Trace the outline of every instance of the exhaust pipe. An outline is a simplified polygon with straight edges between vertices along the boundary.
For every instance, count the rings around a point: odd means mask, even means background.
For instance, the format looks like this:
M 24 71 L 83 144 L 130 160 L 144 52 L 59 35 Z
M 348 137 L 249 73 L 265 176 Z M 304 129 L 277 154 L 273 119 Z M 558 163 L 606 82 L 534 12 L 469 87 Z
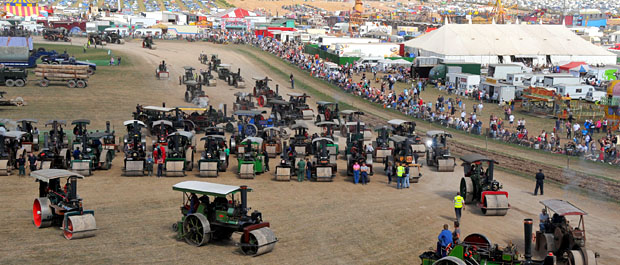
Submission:
M 276 84 L 276 94 L 279 94 L 279 84 Z
M 241 211 L 242 211 L 241 215 L 244 216 L 247 214 L 247 187 L 246 185 L 242 185 L 241 187 L 240 185 L 241 193 Z
M 106 133 L 110 133 L 111 132 L 110 127 L 110 121 L 106 121 Z
M 524 219 L 524 229 L 525 249 L 525 264 L 527 265 L 532 264 L 532 228 L 533 220 L 528 218 L 529 219 Z
M 224 117 L 227 117 L 227 104 L 223 104 L 223 107 Z

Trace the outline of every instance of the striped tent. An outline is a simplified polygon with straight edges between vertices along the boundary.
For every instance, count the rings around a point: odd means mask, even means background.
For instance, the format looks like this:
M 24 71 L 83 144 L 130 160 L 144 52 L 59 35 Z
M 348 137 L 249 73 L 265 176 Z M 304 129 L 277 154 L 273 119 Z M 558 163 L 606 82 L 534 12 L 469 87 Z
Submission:
M 41 11 L 45 11 L 45 8 L 39 7 L 35 1 L 29 0 L 9 0 L 5 2 L 5 11 L 14 15 L 15 16 L 27 17 L 30 16 L 39 16 Z

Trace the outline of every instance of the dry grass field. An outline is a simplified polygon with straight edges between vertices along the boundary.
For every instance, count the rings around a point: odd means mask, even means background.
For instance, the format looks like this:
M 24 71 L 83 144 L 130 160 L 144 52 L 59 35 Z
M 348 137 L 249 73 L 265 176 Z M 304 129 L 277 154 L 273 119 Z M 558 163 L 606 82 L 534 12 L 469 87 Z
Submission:
M 252 180 L 241 180 L 236 177 L 236 162 L 232 162 L 227 172 L 214 179 L 196 178 L 197 170 L 182 178 L 121 177 L 122 155 L 118 155 L 110 171 L 99 171 L 79 183 L 78 191 L 86 208 L 95 210 L 98 229 L 95 237 L 71 241 L 64 240 L 60 230 L 52 228 L 38 230 L 32 225 L 31 206 L 39 188 L 31 177 L 21 178 L 14 175 L 0 178 L 0 218 L 3 222 L 0 228 L 0 264 L 68 263 L 111 264 L 129 263 L 188 264 L 199 262 L 213 264 L 418 264 L 420 253 L 435 246 L 437 235 L 445 222 L 451 224 L 454 217 L 452 202 L 463 170 L 459 165 L 454 172 L 439 173 L 426 167 L 422 168 L 423 178 L 409 189 L 397 190 L 394 183 L 389 186 L 379 164 L 369 186 L 353 185 L 343 172 L 346 166 L 343 160 L 339 161 L 339 173 L 333 183 L 297 182 L 275 182 L 271 171 Z M 22 108 L 2 107 L 0 114 L 3 118 L 71 119 L 85 118 L 93 120 L 92 129 L 102 129 L 107 119 L 113 122 L 118 136 L 124 135 L 123 121 L 130 119 L 136 104 L 159 105 L 165 101 L 167 106 L 187 105 L 183 100 L 184 87 L 178 85 L 177 79 L 184 65 L 206 68 L 196 60 L 201 51 L 218 54 L 224 63 L 232 64 L 235 71 L 239 66 L 243 76 L 250 81 L 253 76 L 269 76 L 280 85 L 281 93 L 291 92 L 286 77 L 256 59 L 258 52 L 232 45 L 222 46 L 204 43 L 157 42 L 157 50 L 141 49 L 137 40 L 121 46 L 108 46 L 115 52 L 132 57 L 132 66 L 101 67 L 86 89 L 72 89 L 62 86 L 40 88 L 31 84 L 24 88 L 2 88 L 12 95 L 22 95 L 30 104 Z M 279 241 L 273 252 L 254 258 L 241 255 L 234 245 L 240 238 L 235 234 L 231 240 L 197 248 L 176 240 L 170 225 L 180 219 L 181 193 L 172 191 L 172 184 L 186 180 L 200 180 L 237 185 L 247 184 L 255 190 L 249 194 L 249 206 L 262 212 L 264 219 L 270 222 Z M 620 230 L 620 206 L 615 202 L 602 201 L 569 185 L 546 185 L 545 196 L 532 197 L 534 182 L 530 179 L 499 171 L 496 176 L 510 194 L 511 209 L 505 217 L 484 217 L 474 205 L 465 208 L 461 230 L 464 235 L 475 232 L 485 234 L 495 243 L 503 245 L 513 242 L 522 250 L 523 242 L 522 219 L 536 218 L 542 207 L 537 201 L 544 199 L 557 198 L 569 200 L 590 214 L 586 217 L 588 248 L 601 253 L 600 264 L 619 264 L 620 260 L 618 234 Z M 233 93 L 239 91 L 219 82 L 216 88 L 205 88 L 213 106 L 234 101 Z M 165 60 L 172 68 L 171 80 L 155 80 L 154 69 L 160 60 Z M 323 83 L 297 75 L 304 82 L 327 92 Z M 282 67 L 273 57 L 260 57 L 272 66 Z M 373 111 L 357 102 L 347 102 L 353 105 Z M 479 141 L 466 138 L 472 145 L 479 145 Z M 275 168 L 275 159 L 271 159 L 271 169 Z M 315 106 L 315 98 L 311 98 L 310 106 Z M 245 91 L 250 91 L 253 84 L 249 84 Z

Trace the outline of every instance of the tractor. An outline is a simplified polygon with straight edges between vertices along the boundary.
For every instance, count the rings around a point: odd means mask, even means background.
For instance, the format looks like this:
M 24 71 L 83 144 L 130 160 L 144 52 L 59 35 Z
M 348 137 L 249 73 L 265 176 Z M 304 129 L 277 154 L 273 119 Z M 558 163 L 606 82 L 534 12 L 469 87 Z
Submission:
M 169 79 L 170 75 L 167 65 L 166 66 L 165 61 L 162 61 L 158 66 L 158 68 L 156 68 L 156 78 L 161 80 L 162 79 Z
M 142 44 L 142 48 L 155 49 L 155 44 L 154 44 L 152 36 L 145 36 L 143 39 Z
M 195 80 L 194 71 L 196 69 L 190 66 L 185 66 L 183 67 L 184 71 L 184 75 L 180 76 L 179 77 L 179 85 L 183 85 L 187 83 L 185 82 L 192 81 L 197 82 L 196 78 Z
M 35 131 L 35 127 L 32 125 L 38 122 L 36 119 L 21 119 L 17 120 L 18 126 L 18 130 L 25 132 L 22 136 L 21 143 L 23 148 L 25 148 L 27 152 L 34 152 L 39 150 L 39 135 L 37 131 Z
M 192 102 L 196 99 L 200 97 L 205 97 L 205 93 L 202 89 L 202 84 L 197 82 L 198 81 L 190 80 L 185 82 L 186 87 L 185 98 L 185 102 Z
M 431 131 L 427 131 L 427 137 L 428 139 L 426 145 L 427 148 L 426 153 L 426 164 L 429 166 L 436 166 L 438 172 L 453 172 L 456 165 L 456 161 L 454 156 L 451 156 L 449 147 L 447 145 L 447 138 L 453 136 L 445 131 L 437 130 L 433 130 Z
M 596 264 L 597 254 L 586 248 L 586 235 L 585 224 L 583 218 L 587 213 L 567 201 L 556 199 L 550 199 L 539 202 L 544 206 L 548 213 L 553 212 L 553 216 L 541 225 L 541 230 L 536 232 L 536 251 L 542 252 L 541 254 L 553 253 L 557 257 L 564 257 L 568 258 L 569 264 Z M 576 224 L 576 226 L 571 226 L 571 224 Z M 574 220 L 566 220 L 570 218 Z
M 218 79 L 223 80 L 227 82 L 229 78 L 230 74 L 230 70 L 231 66 L 227 64 L 219 64 L 217 68 Z
M 471 153 L 461 157 L 464 169 L 464 176 L 461 180 L 460 185 L 460 193 L 467 204 L 474 202 L 478 202 L 483 214 L 489 216 L 505 216 L 510 206 L 508 199 L 508 192 L 501 190 L 502 186 L 493 176 L 494 170 L 494 166 L 497 162 L 492 159 L 486 157 L 475 153 Z
M 222 128 L 208 128 L 204 138 L 203 136 L 200 140 L 204 141 L 204 150 L 198 163 L 199 175 L 202 177 L 217 177 L 220 172 L 225 172 L 228 166 L 228 156 L 225 151 L 226 145 L 226 139 Z
M 394 135 L 402 136 L 407 138 L 410 140 L 409 142 L 414 153 L 420 158 L 425 157 L 426 151 L 426 147 L 421 138 L 415 132 L 416 123 L 413 121 L 406 121 L 398 119 L 388 120 L 388 124 L 392 125 Z
M 227 80 L 228 85 L 233 86 L 236 88 L 245 88 L 245 83 L 243 78 L 240 73 L 240 69 L 239 67 L 237 73 L 232 72 L 228 75 Z
M 233 106 L 233 111 L 242 110 L 252 110 L 257 109 L 257 108 L 254 103 L 251 94 L 250 94 L 246 92 L 236 92 L 234 95 L 236 99 L 235 98 L 235 102 Z
M 310 137 L 308 133 L 308 127 L 306 123 L 300 121 L 290 127 L 294 132 L 293 136 L 290 138 L 289 142 L 292 149 L 296 152 L 298 157 L 302 157 L 310 153 L 311 149 L 311 142 Z
M 234 115 L 238 117 L 237 129 L 231 136 L 229 143 L 231 153 L 237 153 L 239 148 L 239 143 L 247 137 L 252 137 L 259 136 L 263 129 L 273 127 L 273 121 L 270 119 L 265 119 L 263 115 L 267 111 L 253 110 L 239 110 L 234 112 Z
M 207 69 L 207 71 L 200 71 L 200 75 L 197 77 L 199 78 L 198 82 L 206 86 L 216 86 L 217 84 L 217 79 L 212 75 L 211 70 L 212 69 Z
M 208 58 L 210 57 L 206 54 L 202 53 L 200 54 L 198 59 L 201 64 L 208 64 L 210 59 Z
M 337 171 L 337 164 L 331 151 L 335 145 L 337 151 L 337 146 L 331 138 L 319 137 L 312 140 L 312 152 L 313 156 L 312 160 L 311 175 L 316 181 L 333 181 L 333 179 L 336 175 Z
M 86 119 L 80 119 L 72 121 L 71 125 L 75 125 L 73 131 L 74 138 L 70 148 L 71 154 L 75 150 L 79 149 L 82 156 L 86 151 L 88 139 L 87 134 L 88 134 L 87 127 L 90 123 L 90 121 Z M 72 155 L 70 161 L 70 166 L 71 170 L 77 173 L 88 176 L 92 175 L 92 162 L 90 158 L 82 159 L 75 159 Z
M 274 127 L 270 127 L 264 129 L 261 134 L 261 135 L 264 140 L 264 148 L 270 158 L 275 157 L 282 152 L 283 140 L 289 138 L 288 132 L 283 128 L 278 129 Z
M 170 120 L 174 119 L 172 114 L 173 108 L 162 107 L 156 106 L 146 106 L 136 105 L 136 112 L 133 112 L 133 119 L 138 120 L 144 123 L 151 132 L 153 126 L 153 122 L 161 120 Z
M 307 120 L 312 120 L 314 117 L 314 113 L 313 111 L 306 102 L 307 98 L 311 97 L 309 96 L 304 93 L 305 94 L 297 93 L 289 93 L 286 95 L 290 96 L 289 101 L 292 105 L 293 107 L 293 111 L 299 115 L 302 119 Z
M 88 41 L 89 45 L 98 45 L 103 46 L 103 39 L 100 33 L 89 33 L 88 36 Z
M 346 150 L 345 154 L 347 159 L 347 175 L 353 175 L 353 166 L 357 161 L 360 165 L 364 163 L 371 169 L 369 175 L 373 175 L 374 171 L 373 166 L 372 154 L 367 154 L 364 145 L 364 136 L 362 123 L 358 121 L 357 124 L 353 124 L 355 131 L 347 135 Z
M 346 137 L 351 134 L 356 132 L 359 125 L 360 131 L 363 135 L 363 141 L 371 141 L 372 134 L 369 128 L 366 128 L 365 123 L 361 121 L 361 116 L 365 115 L 365 113 L 361 111 L 351 110 L 343 110 L 338 112 L 341 116 L 338 123 L 340 127 L 340 132 L 341 136 Z
M 279 162 L 275 169 L 275 180 L 282 181 L 290 181 L 292 174 L 293 176 L 294 166 L 292 163 L 295 159 L 293 151 L 284 144 L 282 149 L 282 153 L 281 153 Z
M 103 38 L 104 39 L 106 43 L 119 44 L 124 44 L 125 42 L 120 35 L 116 32 L 105 31 Z
M 158 147 L 162 147 L 165 151 L 167 149 L 168 143 L 168 135 L 175 131 L 173 124 L 173 123 L 167 120 L 160 120 L 154 122 L 151 131 L 151 135 L 155 137 L 155 140 L 153 140 L 153 145 Z
M 12 168 L 18 168 L 17 159 L 21 156 L 23 156 L 25 160 L 27 152 L 26 149 L 19 145 L 22 138 L 25 133 L 20 131 L 10 131 L 8 132 L 4 132 L 4 134 L 0 134 L 0 175 L 7 176 L 9 175 Z
M 165 163 L 165 172 L 166 176 L 185 176 L 185 171 L 192 171 L 194 158 L 195 149 L 193 145 L 193 140 L 194 134 L 186 131 L 177 131 L 167 135 L 167 145 Z
M 333 121 L 337 123 L 339 123 L 339 112 L 338 103 L 329 102 L 323 101 L 317 101 L 317 113 L 318 113 L 316 117 L 315 123 L 318 123 L 324 121 Z
M 127 134 L 124 138 L 124 145 L 125 155 L 123 171 L 123 175 L 128 176 L 143 176 L 146 162 L 146 142 L 145 138 L 142 134 L 141 129 L 147 126 L 143 122 L 136 120 L 129 120 L 122 123 L 127 129 Z
M 210 66 L 209 70 L 217 70 L 217 69 L 221 64 L 221 59 L 219 59 L 217 54 L 211 54 L 210 56 L 211 58 L 209 66 Z
M 411 144 L 411 140 L 412 139 L 397 135 L 394 135 L 389 138 L 390 144 L 393 148 L 393 154 L 386 158 L 388 162 L 392 162 L 392 166 L 393 164 L 395 170 L 397 162 L 407 168 L 409 172 L 409 179 L 411 183 L 418 183 L 422 175 L 420 169 L 421 165 L 417 163 L 416 154 Z M 417 168 L 417 175 L 413 173 L 413 168 Z M 396 175 L 394 170 L 393 175 Z
M 253 80 L 255 80 L 255 85 L 253 89 L 253 96 L 257 98 L 257 103 L 262 107 L 268 107 L 271 100 L 276 99 L 280 100 L 283 98 L 278 94 L 279 90 L 278 84 L 275 91 L 268 86 L 268 82 L 272 80 L 267 77 L 262 78 L 260 77 L 253 77 Z
M 184 241 L 193 246 L 201 246 L 216 240 L 228 240 L 234 232 L 242 233 L 239 245 L 242 254 L 256 256 L 271 252 L 278 240 L 270 228 L 269 222 L 263 222 L 262 215 L 259 211 L 255 211 L 248 215 L 247 192 L 252 190 L 245 186 L 235 186 L 197 181 L 184 181 L 174 185 L 173 190 L 183 192 L 183 206 L 180 207 L 182 218 L 173 225 L 173 230 L 177 232 L 177 238 Z M 241 195 L 235 199 L 236 193 Z
M 240 142 L 239 151 L 237 156 L 238 164 L 238 170 L 239 178 L 244 179 L 253 179 L 258 174 L 263 173 L 265 169 L 264 166 L 263 143 L 263 139 L 259 137 L 248 137 Z
M 93 210 L 85 210 L 83 207 L 83 198 L 77 194 L 77 180 L 85 177 L 81 175 L 67 170 L 57 169 L 43 169 L 29 173 L 39 184 L 39 195 L 34 201 L 32 209 L 33 219 L 34 225 L 38 228 L 43 228 L 53 226 L 60 227 L 63 232 L 65 238 L 69 240 L 94 236 L 97 229 Z M 61 182 L 65 177 L 67 180 L 63 188 Z
M 328 138 L 332 140 L 332 143 L 327 145 L 327 148 L 329 152 L 330 158 L 333 163 L 336 163 L 340 149 L 339 148 L 339 138 L 333 135 L 333 128 L 336 127 L 336 123 L 332 121 L 324 121 L 316 124 L 315 125 L 320 128 L 321 128 L 322 131 L 319 136 Z
M 67 29 L 63 28 L 45 28 L 43 34 L 43 38 L 50 41 L 56 41 L 61 40 L 65 42 L 69 42 L 70 40 L 67 36 Z
M 87 132 L 86 126 L 90 122 L 87 120 L 76 120 L 71 123 L 77 126 L 74 130 L 75 140 L 72 147 L 80 147 L 81 151 L 81 159 L 71 159 L 71 167 L 72 171 L 85 175 L 91 175 L 93 170 L 98 169 L 107 170 L 111 168 L 115 152 L 114 148 L 107 148 L 110 146 L 115 147 L 115 140 L 114 131 L 111 131 L 109 126 L 110 124 L 108 121 L 106 131 L 102 132 Z
M 38 160 L 42 162 L 39 165 L 39 169 L 66 169 L 70 168 L 71 153 L 68 147 L 68 141 L 67 136 L 62 127 L 67 123 L 63 120 L 50 120 L 44 126 L 51 126 L 49 133 L 44 134 L 44 145 L 41 151 L 38 155 Z
M 395 147 L 390 145 L 390 138 L 393 130 L 391 126 L 379 125 L 374 128 L 375 132 L 377 132 L 377 136 L 375 140 L 372 144 L 374 149 L 374 159 L 379 162 L 380 161 L 385 162 L 387 158 L 391 156 L 394 148 Z
M 517 250 L 517 248 L 512 242 L 503 248 L 498 246 L 498 244 L 494 244 L 484 235 L 477 233 L 471 234 L 463 238 L 462 242 L 455 244 L 450 244 L 448 248 L 443 250 L 448 255 L 443 257 L 439 254 L 440 250 L 434 251 L 427 251 L 420 255 L 421 265 L 465 265 L 474 264 L 497 265 L 548 265 L 565 264 L 556 262 L 556 258 L 563 258 L 556 256 L 550 255 L 541 260 L 532 260 L 532 231 L 533 219 L 524 219 L 524 241 L 525 246 L 523 258 Z M 579 264 L 596 265 L 596 260 L 586 260 L 584 259 L 580 262 L 568 264 Z
M 231 123 L 235 120 L 233 116 L 227 116 L 227 108 L 226 104 L 222 104 L 219 110 L 214 109 L 212 105 L 207 108 L 201 114 L 197 111 L 190 113 L 187 119 L 193 123 L 194 123 L 196 132 L 202 132 L 205 128 L 214 127 L 219 124 L 225 123 L 224 129 L 228 132 L 234 132 L 234 125 Z
M 300 120 L 302 118 L 293 109 L 292 103 L 283 100 L 277 99 L 270 99 L 269 102 L 271 106 L 271 115 L 274 120 L 274 123 L 278 126 L 288 126 L 294 124 L 296 120 Z

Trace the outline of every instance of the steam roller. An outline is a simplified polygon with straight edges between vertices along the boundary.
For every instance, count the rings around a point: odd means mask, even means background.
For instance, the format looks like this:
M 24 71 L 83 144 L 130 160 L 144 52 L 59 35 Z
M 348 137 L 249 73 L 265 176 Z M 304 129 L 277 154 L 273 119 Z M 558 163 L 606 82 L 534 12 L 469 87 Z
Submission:
M 32 211 L 34 225 L 38 228 L 43 228 L 53 226 L 61 227 L 64 237 L 69 240 L 94 236 L 97 229 L 94 211 L 82 209 L 82 199 L 77 193 L 77 180 L 85 177 L 81 175 L 67 170 L 57 169 L 43 169 L 32 172 L 30 176 L 34 177 L 39 184 L 39 197 L 34 200 Z M 64 179 L 66 179 L 64 186 L 60 186 Z
M 542 256 L 551 253 L 557 257 L 561 257 L 566 258 L 571 265 L 596 265 L 599 254 L 587 248 L 587 241 L 585 224 L 584 219 L 587 213 L 571 203 L 560 199 L 548 199 L 540 202 L 548 214 L 553 217 L 543 222 L 539 231 L 536 231 L 536 249 Z
M 438 172 L 453 172 L 455 168 L 456 164 L 456 159 L 450 154 L 450 150 L 447 144 L 447 138 L 451 138 L 453 136 L 445 131 L 439 130 L 432 130 L 427 132 L 426 153 L 426 161 L 428 166 L 436 166 Z
M 278 240 L 270 227 L 270 223 L 263 221 L 261 212 L 255 210 L 251 214 L 247 205 L 247 193 L 253 190 L 245 186 L 234 186 L 198 181 L 184 181 L 174 185 L 173 190 L 183 192 L 183 206 L 180 207 L 182 218 L 172 226 L 177 233 L 177 239 L 185 241 L 189 244 L 197 247 L 209 244 L 210 242 L 230 239 L 233 233 L 241 233 L 240 240 L 237 245 L 243 254 L 253 256 L 261 255 L 273 251 Z
M 502 185 L 493 178 L 494 165 L 498 162 L 484 156 L 477 154 L 469 154 L 461 157 L 463 164 L 465 174 L 460 183 L 460 192 L 462 196 L 467 204 L 475 202 L 479 202 L 482 213 L 488 216 L 505 216 L 510 208 L 508 201 L 508 192 L 502 190 Z

